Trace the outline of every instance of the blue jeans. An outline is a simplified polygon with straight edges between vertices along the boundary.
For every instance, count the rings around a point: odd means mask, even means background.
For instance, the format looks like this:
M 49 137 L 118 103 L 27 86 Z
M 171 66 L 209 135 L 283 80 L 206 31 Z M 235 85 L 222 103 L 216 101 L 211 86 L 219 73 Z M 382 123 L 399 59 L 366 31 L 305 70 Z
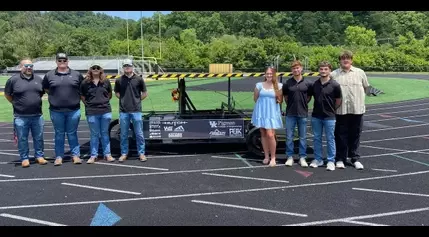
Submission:
M 90 144 L 91 156 L 96 157 L 98 156 L 98 150 L 100 141 L 101 139 L 102 148 L 104 157 L 111 155 L 109 133 L 108 131 L 112 116 L 111 112 L 103 114 L 97 115 L 88 115 L 86 116 L 90 131 Z
M 321 161 L 323 152 L 322 143 L 323 129 L 325 129 L 325 135 L 327 142 L 327 158 L 328 162 L 334 162 L 335 160 L 336 149 L 335 142 L 335 135 L 334 137 L 336 119 L 330 120 L 325 120 L 312 117 L 312 129 L 314 137 L 314 156 L 316 160 Z
M 80 113 L 80 109 L 74 111 L 68 112 L 58 112 L 50 110 L 50 117 L 52 121 L 55 132 L 55 154 L 56 158 L 64 158 L 65 137 L 66 133 L 68 141 L 72 155 L 73 156 L 80 156 L 80 146 L 78 140 L 77 131 L 80 120 L 81 115 Z
M 307 155 L 306 150 L 307 145 L 306 138 L 306 134 L 307 118 L 305 117 L 290 116 L 286 116 L 286 153 L 287 157 L 291 157 L 294 153 L 294 144 L 293 140 L 294 136 L 294 132 L 296 125 L 298 125 L 299 141 L 299 157 L 302 158 L 306 158 Z
M 44 157 L 44 142 L 43 138 L 44 126 L 44 121 L 43 116 L 19 116 L 14 118 L 14 126 L 18 142 L 18 150 L 20 155 L 21 161 L 28 160 L 29 151 L 28 138 L 30 130 L 33 138 L 33 142 L 35 153 L 34 157 L 39 158 Z
M 140 112 L 130 113 L 126 113 L 120 112 L 119 120 L 121 133 L 120 135 L 121 139 L 120 143 L 121 149 L 121 154 L 123 155 L 127 155 L 129 150 L 128 138 L 129 132 L 130 122 L 132 122 L 135 134 L 137 150 L 139 155 L 145 154 L 145 141 L 143 133 L 143 126 L 142 113 Z

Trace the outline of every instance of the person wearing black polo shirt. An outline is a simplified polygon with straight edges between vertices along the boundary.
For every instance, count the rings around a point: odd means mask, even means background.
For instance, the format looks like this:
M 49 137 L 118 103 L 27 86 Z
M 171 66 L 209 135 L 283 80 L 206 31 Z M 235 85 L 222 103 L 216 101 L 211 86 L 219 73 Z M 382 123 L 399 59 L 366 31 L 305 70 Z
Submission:
M 121 155 L 118 161 L 123 162 L 127 159 L 129 146 L 128 145 L 128 134 L 131 121 L 136 137 L 136 143 L 140 161 L 147 161 L 145 154 L 145 142 L 143 134 L 142 107 L 142 102 L 147 96 L 147 89 L 143 78 L 135 74 L 132 60 L 126 59 L 123 64 L 124 75 L 117 79 L 116 78 L 114 90 L 116 96 L 119 100 L 120 118 L 119 117 L 120 129 L 120 137 Z
M 314 104 L 311 121 L 314 138 L 314 159 L 310 165 L 310 167 L 316 168 L 323 165 L 322 154 L 323 154 L 322 143 L 323 129 L 325 129 L 325 135 L 327 143 L 327 170 L 331 171 L 335 170 L 335 157 L 336 153 L 335 134 L 334 136 L 336 122 L 335 111 L 341 104 L 342 93 L 340 84 L 329 77 L 333 66 L 329 63 L 325 61 L 319 64 L 319 72 L 321 77 L 313 83 L 312 92 L 314 99 Z
M 293 77 L 292 77 L 286 81 L 282 88 L 283 94 L 287 106 L 286 109 L 286 153 L 287 157 L 286 166 L 292 166 L 294 162 L 293 156 L 294 152 L 294 145 L 293 138 L 296 125 L 298 125 L 299 141 L 299 162 L 302 167 L 309 167 L 306 160 L 307 156 L 306 147 L 307 149 L 306 135 L 306 131 L 308 112 L 308 103 L 311 99 L 311 91 L 312 83 L 302 76 L 302 65 L 300 61 L 296 60 L 291 65 Z
M 81 98 L 85 106 L 86 117 L 90 130 L 90 143 L 91 157 L 88 159 L 87 164 L 91 164 L 95 162 L 98 156 L 99 141 L 101 140 L 103 155 L 107 161 L 112 162 L 116 160 L 111 155 L 109 133 L 109 125 L 112 117 L 110 101 L 112 97 L 112 87 L 109 79 L 106 79 L 103 68 L 97 63 L 92 63 L 87 74 L 85 79 L 81 84 Z
M 64 156 L 65 137 L 66 133 L 68 140 L 72 155 L 73 164 L 81 164 L 82 162 L 80 158 L 80 146 L 78 141 L 77 130 L 80 120 L 81 115 L 80 112 L 80 85 L 83 80 L 83 76 L 77 71 L 70 69 L 68 65 L 68 56 L 64 53 L 58 53 L 56 56 L 56 60 L 57 68 L 47 73 L 43 80 L 43 87 L 48 94 L 48 98 L 50 106 L 50 115 L 55 131 L 55 155 L 56 157 L 54 165 L 57 166 L 62 165 L 62 160 Z
M 13 76 L 7 80 L 4 91 L 5 98 L 13 105 L 14 121 L 14 127 L 18 143 L 18 150 L 20 155 L 22 167 L 29 167 L 30 165 L 28 156 L 29 152 L 28 138 L 30 130 L 32 135 L 36 162 L 43 165 L 48 163 L 44 158 L 44 144 L 43 137 L 44 127 L 44 122 L 42 110 L 42 97 L 44 93 L 42 85 L 42 78 L 33 73 L 33 65 L 30 59 L 25 59 L 20 62 L 21 73 Z

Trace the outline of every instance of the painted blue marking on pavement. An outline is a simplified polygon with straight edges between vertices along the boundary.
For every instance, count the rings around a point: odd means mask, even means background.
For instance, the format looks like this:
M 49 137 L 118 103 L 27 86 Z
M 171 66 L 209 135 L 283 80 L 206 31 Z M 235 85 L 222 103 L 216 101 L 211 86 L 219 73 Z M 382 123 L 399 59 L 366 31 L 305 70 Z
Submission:
M 253 167 L 250 163 L 243 158 L 243 157 L 236 153 L 234 153 L 235 156 L 244 162 L 247 166 L 252 167 Z
M 98 207 L 96 212 L 94 216 L 90 225 L 91 226 L 112 226 L 116 223 L 121 220 L 121 217 L 120 217 L 114 212 L 106 206 L 105 205 L 101 203 Z
M 406 160 L 420 164 L 427 166 L 429 166 L 429 163 L 427 163 L 419 161 L 412 159 L 397 155 L 393 154 L 392 156 L 394 156 L 398 158 Z
M 403 118 L 399 118 L 402 120 L 407 122 L 422 123 L 424 122 L 421 121 L 414 120 Z

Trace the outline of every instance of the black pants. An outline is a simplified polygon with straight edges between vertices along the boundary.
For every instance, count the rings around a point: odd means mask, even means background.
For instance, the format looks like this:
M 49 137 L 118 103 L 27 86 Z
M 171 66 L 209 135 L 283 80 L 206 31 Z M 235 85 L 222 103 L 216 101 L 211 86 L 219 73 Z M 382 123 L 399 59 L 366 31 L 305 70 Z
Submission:
M 347 157 L 351 158 L 352 163 L 356 162 L 360 157 L 358 150 L 360 142 L 360 137 L 362 132 L 363 122 L 363 114 L 358 115 L 352 114 L 348 114 L 344 115 L 336 115 L 335 137 L 336 147 L 336 161 L 341 161 L 346 162 Z

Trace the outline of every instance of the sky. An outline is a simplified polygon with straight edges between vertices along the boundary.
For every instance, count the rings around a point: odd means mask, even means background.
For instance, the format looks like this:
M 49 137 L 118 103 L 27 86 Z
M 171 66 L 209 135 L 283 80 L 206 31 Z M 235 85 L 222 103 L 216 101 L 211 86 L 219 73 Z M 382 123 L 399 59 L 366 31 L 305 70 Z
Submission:
M 128 14 L 128 19 L 138 20 L 140 17 L 141 12 L 139 11 L 98 11 L 93 11 L 97 13 L 99 12 L 107 14 L 107 15 L 120 17 L 124 19 L 127 19 L 127 12 Z M 145 17 L 151 17 L 155 11 L 142 11 L 142 16 Z M 162 11 L 161 10 L 162 14 L 167 14 L 171 12 L 172 11 Z

